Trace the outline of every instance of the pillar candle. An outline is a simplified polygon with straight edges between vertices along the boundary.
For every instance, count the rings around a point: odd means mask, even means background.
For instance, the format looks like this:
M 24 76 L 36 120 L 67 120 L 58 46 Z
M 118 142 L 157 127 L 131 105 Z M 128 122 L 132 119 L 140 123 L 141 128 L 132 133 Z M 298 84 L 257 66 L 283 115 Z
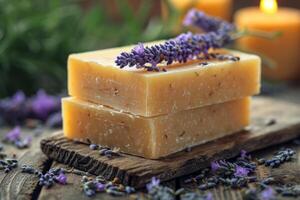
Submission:
M 262 0 L 260 8 L 254 7 L 245 8 L 237 12 L 234 18 L 236 25 L 240 28 L 246 28 L 251 31 L 262 31 L 273 32 L 277 31 L 282 32 L 280 36 L 271 40 L 259 37 L 249 36 L 244 37 L 237 41 L 238 46 L 243 49 L 263 55 L 273 60 L 275 65 L 272 68 L 267 66 L 263 66 L 263 75 L 266 79 L 273 80 L 291 80 L 300 79 L 300 10 L 291 8 L 277 8 L 277 2 L 274 0 Z

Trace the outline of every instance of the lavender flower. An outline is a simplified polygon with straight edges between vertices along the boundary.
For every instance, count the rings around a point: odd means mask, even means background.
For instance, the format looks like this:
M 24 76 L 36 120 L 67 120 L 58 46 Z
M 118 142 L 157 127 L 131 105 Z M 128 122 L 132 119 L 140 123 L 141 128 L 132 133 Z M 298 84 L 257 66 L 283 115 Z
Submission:
M 96 189 L 98 192 L 102 192 L 105 191 L 105 184 L 101 183 L 96 183 Z
M 249 170 L 248 169 L 237 165 L 235 169 L 235 171 L 234 175 L 237 177 L 244 177 L 248 176 L 249 172 Z
M 57 99 L 52 96 L 48 95 L 44 90 L 40 90 L 36 93 L 38 94 L 33 98 L 32 103 L 32 110 L 35 116 L 43 120 L 46 120 L 48 116 L 52 111 L 56 109 L 57 106 L 59 106 L 59 102 L 57 102 Z
M 11 101 L 12 104 L 16 106 L 21 104 L 25 102 L 26 98 L 26 97 L 23 91 L 17 91 L 13 96 L 10 101 Z
M 161 71 L 156 65 L 165 61 L 168 66 L 174 62 L 184 63 L 190 60 L 198 58 L 202 54 L 207 55 L 210 48 L 221 48 L 232 41 L 231 34 L 235 29 L 233 25 L 215 18 L 206 16 L 202 11 L 191 10 L 188 14 L 184 24 L 194 25 L 200 27 L 208 33 L 204 34 L 193 34 L 190 32 L 181 34 L 175 38 L 167 40 L 164 43 L 148 47 L 144 47 L 144 45 L 140 43 L 135 47 L 134 47 L 130 53 L 126 52 L 121 53 L 117 58 L 115 62 L 120 68 L 128 67 L 144 68 L 150 71 Z
M 64 173 L 60 173 L 59 175 L 55 177 L 55 179 L 58 183 L 63 185 L 67 184 L 67 177 Z
M 212 172 L 216 172 L 220 167 L 220 165 L 217 161 L 213 161 L 212 163 L 211 161 L 211 168 Z
M 264 189 L 261 193 L 260 195 L 262 200 L 271 200 L 275 199 L 275 192 L 271 187 L 267 187 L 269 188 Z
M 16 126 L 16 127 L 6 134 L 5 139 L 6 140 L 10 142 L 14 142 L 20 139 L 21 135 L 21 130 L 19 126 Z
M 152 178 L 151 182 L 146 185 L 148 191 L 152 190 L 153 188 L 159 186 L 160 184 L 160 180 L 155 177 L 152 177 Z

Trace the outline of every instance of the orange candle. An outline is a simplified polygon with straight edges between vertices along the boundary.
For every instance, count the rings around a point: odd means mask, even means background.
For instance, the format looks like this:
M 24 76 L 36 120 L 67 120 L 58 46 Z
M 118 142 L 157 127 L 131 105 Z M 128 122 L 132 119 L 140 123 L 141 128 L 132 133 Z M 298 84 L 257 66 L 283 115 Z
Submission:
M 256 52 L 273 60 L 275 65 L 273 68 L 265 66 L 263 68 L 263 75 L 266 79 L 273 80 L 291 80 L 300 79 L 300 10 L 291 8 L 278 8 L 276 0 L 261 0 L 260 8 L 252 7 L 243 9 L 237 12 L 234 18 L 236 25 L 240 28 L 246 28 L 251 31 L 262 31 L 273 32 L 277 31 L 282 32 L 280 36 L 272 40 L 253 36 L 245 36 L 237 41 L 238 46 L 247 51 Z
M 184 14 L 190 8 L 196 8 L 205 12 L 206 14 L 219 17 L 226 20 L 230 20 L 231 14 L 231 12 L 232 0 L 170 0 L 170 3 L 177 9 L 184 12 Z

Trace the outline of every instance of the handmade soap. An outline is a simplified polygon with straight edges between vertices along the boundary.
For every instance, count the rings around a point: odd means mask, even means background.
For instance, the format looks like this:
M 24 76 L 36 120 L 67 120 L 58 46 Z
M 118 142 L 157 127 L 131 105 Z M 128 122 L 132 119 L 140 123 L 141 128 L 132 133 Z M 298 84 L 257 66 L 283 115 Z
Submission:
M 220 61 L 207 61 L 208 65 L 199 64 L 200 60 L 183 64 L 173 64 L 165 67 L 166 72 L 148 72 L 143 69 L 130 68 L 128 67 L 121 69 L 114 63 L 115 58 L 123 51 L 130 51 L 131 46 L 70 55 L 68 62 L 68 86 L 69 94 L 80 99 L 100 104 L 109 106 L 115 109 L 143 116 L 156 116 L 200 107 L 228 101 L 253 95 L 259 93 L 260 83 L 260 59 L 258 56 L 246 54 L 235 51 L 222 50 L 221 53 L 234 55 L 240 57 L 240 61 L 235 62 L 230 60 Z
M 248 97 L 241 99 L 190 110 L 183 111 L 172 114 L 153 117 L 143 117 L 122 112 L 97 104 L 91 103 L 70 97 L 62 99 L 63 121 L 63 127 L 64 133 L 67 138 L 86 141 L 88 139 L 94 143 L 99 144 L 113 148 L 114 147 L 120 148 L 122 152 L 154 159 L 165 156 L 184 149 L 193 146 L 231 134 L 242 129 L 249 124 L 250 98 Z

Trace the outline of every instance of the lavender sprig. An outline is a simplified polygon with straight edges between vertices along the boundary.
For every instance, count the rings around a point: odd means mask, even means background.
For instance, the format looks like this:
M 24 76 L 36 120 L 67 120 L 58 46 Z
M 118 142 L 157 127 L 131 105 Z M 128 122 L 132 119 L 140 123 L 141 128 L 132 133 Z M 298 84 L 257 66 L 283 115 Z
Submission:
M 190 32 L 184 33 L 172 39 L 170 39 L 161 44 L 146 47 L 141 43 L 132 49 L 130 53 L 126 52 L 121 53 L 117 58 L 115 62 L 120 68 L 128 67 L 144 68 L 150 71 L 161 71 L 157 65 L 158 64 L 164 62 L 169 65 L 175 62 L 183 63 L 198 58 L 199 56 L 208 54 L 209 49 L 221 48 L 232 41 L 231 33 L 235 31 L 235 26 L 231 24 L 216 18 L 207 16 L 202 12 L 192 9 L 187 15 L 184 21 L 184 25 L 192 25 L 201 28 L 208 33 L 204 34 L 194 34 Z

